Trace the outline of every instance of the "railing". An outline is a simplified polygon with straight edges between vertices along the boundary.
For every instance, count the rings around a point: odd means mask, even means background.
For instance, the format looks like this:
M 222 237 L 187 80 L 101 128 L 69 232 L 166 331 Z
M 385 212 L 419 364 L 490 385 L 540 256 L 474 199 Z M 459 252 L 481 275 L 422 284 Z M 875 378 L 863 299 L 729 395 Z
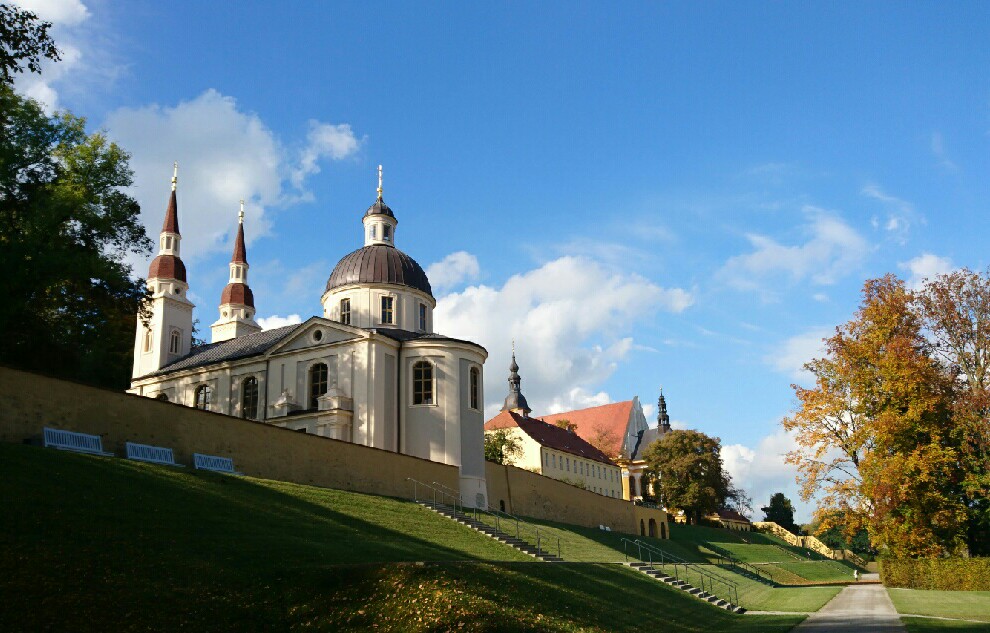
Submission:
M 772 584 L 776 584 L 770 572 L 759 568 L 751 564 L 735 558 L 726 550 L 711 543 L 705 543 L 705 546 L 712 551 L 718 556 L 718 565 L 723 565 L 723 562 L 730 567 L 734 567 L 746 571 L 759 577 L 765 577 L 767 581 Z
M 699 576 L 702 591 L 715 596 L 714 584 L 719 583 L 725 586 L 728 597 L 732 603 L 738 606 L 738 585 L 732 582 L 711 573 L 695 563 L 691 563 L 659 548 L 639 540 L 631 541 L 622 537 L 625 557 L 628 562 L 629 548 L 636 547 L 637 557 L 641 562 L 648 564 L 651 569 L 655 569 L 658 564 L 665 569 L 668 565 L 673 567 L 675 579 L 681 580 L 680 575 L 683 574 L 687 579 L 689 570 Z M 682 571 L 678 573 L 678 566 Z
M 491 525 L 496 533 L 523 541 L 535 546 L 538 556 L 550 555 L 549 547 L 556 541 L 557 557 L 561 559 L 561 546 L 559 537 L 549 537 L 540 533 L 540 528 L 506 512 L 489 507 L 483 509 L 475 507 L 466 509 L 461 496 L 458 492 L 439 482 L 426 483 L 407 476 L 406 480 L 412 482 L 414 487 L 414 501 L 428 503 L 435 509 L 441 506 L 451 507 L 454 512 L 473 518 L 476 522 Z

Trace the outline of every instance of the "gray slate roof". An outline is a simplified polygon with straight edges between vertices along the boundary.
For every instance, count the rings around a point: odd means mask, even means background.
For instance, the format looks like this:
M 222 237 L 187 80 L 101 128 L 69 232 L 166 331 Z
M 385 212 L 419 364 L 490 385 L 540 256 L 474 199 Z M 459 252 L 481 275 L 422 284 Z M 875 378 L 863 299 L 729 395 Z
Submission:
M 419 290 L 432 297 L 432 291 L 428 277 L 420 265 L 409 256 L 391 245 L 377 244 L 363 247 L 350 253 L 341 259 L 333 270 L 326 284 L 326 291 L 330 291 L 337 287 L 354 284 L 383 283 L 410 287 Z
M 185 369 L 190 369 L 211 364 L 239 359 L 262 354 L 289 336 L 295 330 L 305 324 L 294 324 L 288 326 L 260 332 L 216 343 L 212 343 L 193 348 L 189 354 L 143 377 L 149 377 L 162 375 Z

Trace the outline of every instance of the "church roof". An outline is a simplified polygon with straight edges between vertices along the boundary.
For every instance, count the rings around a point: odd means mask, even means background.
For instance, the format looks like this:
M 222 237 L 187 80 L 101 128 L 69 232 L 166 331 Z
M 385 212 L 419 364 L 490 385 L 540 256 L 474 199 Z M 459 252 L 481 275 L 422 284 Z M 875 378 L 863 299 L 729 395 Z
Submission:
M 518 428 L 544 447 L 578 456 L 587 459 L 607 464 L 614 465 L 611 459 L 604 453 L 583 439 L 575 433 L 539 419 L 521 415 L 512 411 L 505 410 L 484 424 L 484 430 L 489 431 L 501 429 Z
M 366 246 L 347 255 L 341 259 L 331 273 L 326 286 L 327 292 L 339 287 L 354 284 L 381 283 L 410 287 L 419 290 L 432 297 L 432 289 L 426 273 L 416 261 L 393 246 L 379 244 Z
M 586 440 L 599 442 L 607 439 L 606 453 L 613 458 L 621 455 L 633 406 L 633 400 L 622 402 L 544 416 L 541 419 L 552 424 L 560 420 L 565 419 L 575 425 L 575 432 Z
M 393 211 L 385 204 L 380 197 L 376 202 L 369 207 L 364 215 L 364 217 L 375 215 L 384 215 L 395 218 Z
M 163 375 L 182 370 L 259 355 L 265 352 L 283 340 L 304 324 L 294 324 L 278 328 L 259 332 L 215 343 L 206 344 L 194 348 L 185 356 L 143 377 Z
M 229 283 L 223 288 L 220 304 L 242 304 L 254 308 L 254 302 L 253 293 L 248 285 L 241 283 Z
M 374 328 L 369 331 L 403 342 L 417 340 L 440 341 L 446 341 L 466 344 L 474 346 L 486 351 L 484 347 L 474 342 L 463 339 L 454 338 L 435 333 L 417 332 L 395 328 Z
M 231 263 L 247 263 L 246 258 L 246 251 L 243 226 L 243 222 L 240 222 L 238 226 L 238 230 L 235 241 L 235 246 L 232 257 Z
M 171 192 L 167 207 L 165 218 L 163 223 L 162 232 L 166 232 L 180 234 L 177 216 L 177 202 L 175 188 Z
M 186 282 L 186 270 L 183 262 L 179 257 L 172 255 L 159 255 L 150 263 L 148 279 L 154 278 L 173 279 Z
M 730 521 L 737 521 L 746 523 L 750 523 L 749 519 L 735 510 L 723 508 L 716 511 L 716 513 L 720 519 Z

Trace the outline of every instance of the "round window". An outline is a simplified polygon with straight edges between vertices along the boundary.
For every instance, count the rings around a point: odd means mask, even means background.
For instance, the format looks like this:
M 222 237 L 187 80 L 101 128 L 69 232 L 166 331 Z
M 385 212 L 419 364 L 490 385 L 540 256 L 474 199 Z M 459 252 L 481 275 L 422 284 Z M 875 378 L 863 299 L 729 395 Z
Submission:
M 175 288 L 174 291 L 175 294 L 179 294 L 181 293 L 181 289 L 179 288 Z
M 226 311 L 222 311 L 222 315 L 223 317 L 227 317 L 227 313 Z
M 320 330 L 315 330 L 313 334 L 313 340 L 318 342 L 322 340 L 323 336 L 323 332 Z

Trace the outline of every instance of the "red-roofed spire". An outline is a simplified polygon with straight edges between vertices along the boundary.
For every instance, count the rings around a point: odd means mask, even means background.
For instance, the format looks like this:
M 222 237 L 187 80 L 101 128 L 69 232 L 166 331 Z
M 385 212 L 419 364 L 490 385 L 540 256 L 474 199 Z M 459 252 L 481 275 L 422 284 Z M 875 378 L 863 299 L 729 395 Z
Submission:
M 171 191 L 162 230 L 164 232 L 179 234 L 179 228 L 177 216 L 176 186 L 177 184 L 177 161 L 174 164 L 174 173 L 171 182 Z
M 238 232 L 235 241 L 235 245 L 232 258 L 231 263 L 247 263 L 246 258 L 246 251 L 243 228 L 244 214 L 244 201 L 241 199 L 240 204 Z

